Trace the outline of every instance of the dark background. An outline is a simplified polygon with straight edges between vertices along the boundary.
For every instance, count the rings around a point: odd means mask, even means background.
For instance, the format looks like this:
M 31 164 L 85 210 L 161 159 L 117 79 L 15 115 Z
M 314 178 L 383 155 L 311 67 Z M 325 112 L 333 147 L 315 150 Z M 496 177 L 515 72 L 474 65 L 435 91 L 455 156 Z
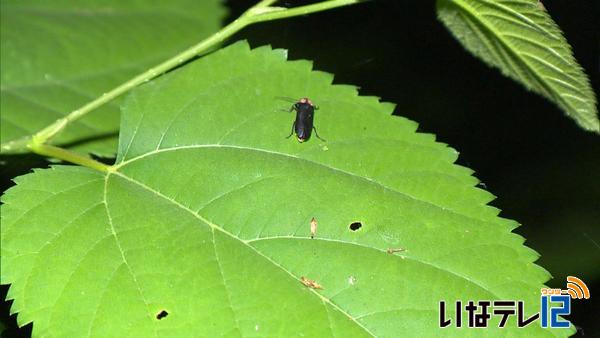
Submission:
M 335 73 L 335 82 L 360 86 L 362 95 L 375 95 L 397 104 L 396 113 L 420 123 L 419 131 L 436 134 L 439 141 L 449 144 L 461 153 L 458 163 L 476 171 L 476 175 L 497 198 L 492 204 L 502 210 L 501 216 L 519 221 L 523 225 L 515 231 L 527 239 L 526 244 L 542 255 L 537 263 L 547 269 L 554 277 L 547 284 L 551 287 L 564 288 L 567 274 L 578 276 L 586 282 L 593 296 L 588 300 L 574 300 L 569 318 L 578 328 L 578 337 L 599 337 L 600 291 L 600 136 L 584 131 L 554 105 L 487 66 L 464 50 L 436 18 L 435 1 L 376 0 L 362 4 L 307 16 L 260 24 L 246 29 L 229 41 L 248 39 L 253 47 L 269 44 L 275 47 L 288 49 L 290 59 L 314 59 L 315 69 Z M 575 1 L 563 0 L 543 3 L 565 34 L 574 51 L 575 56 L 590 78 L 595 92 L 600 88 L 599 50 L 600 46 L 600 12 L 596 2 L 583 0 Z M 229 0 L 225 3 L 230 10 L 229 23 L 256 1 Z M 2 191 L 11 183 L 7 180 L 28 171 L 8 166 L 2 169 Z M 2 321 L 15 328 L 14 318 L 8 318 L 8 302 L 2 306 Z M 46 166 L 39 158 L 29 157 L 32 166 Z M 28 335 L 28 329 L 19 332 L 14 329 L 7 331 L 8 335 Z M 3 286 L 1 298 L 5 297 L 7 288 Z M 308 1 L 287 1 L 294 4 Z

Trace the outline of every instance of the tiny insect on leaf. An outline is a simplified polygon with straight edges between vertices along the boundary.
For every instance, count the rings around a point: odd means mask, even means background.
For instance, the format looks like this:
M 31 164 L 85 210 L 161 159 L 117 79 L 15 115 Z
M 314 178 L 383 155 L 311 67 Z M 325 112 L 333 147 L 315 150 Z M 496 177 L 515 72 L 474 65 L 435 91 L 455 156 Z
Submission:
M 302 276 L 300 279 L 301 283 L 306 286 L 313 289 L 323 289 L 323 287 L 315 281 Z
M 310 225 L 311 239 L 315 237 L 317 231 L 317 227 L 318 225 L 316 219 L 313 217 L 311 220 Z

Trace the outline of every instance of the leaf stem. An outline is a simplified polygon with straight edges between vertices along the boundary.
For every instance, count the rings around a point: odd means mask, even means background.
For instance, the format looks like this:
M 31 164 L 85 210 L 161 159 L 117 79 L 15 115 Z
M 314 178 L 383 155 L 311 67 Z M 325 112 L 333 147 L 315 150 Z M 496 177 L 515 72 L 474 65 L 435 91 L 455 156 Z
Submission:
M 56 147 L 45 146 L 45 144 L 62 131 L 70 124 L 135 87 L 154 78 L 215 47 L 231 36 L 245 27 L 254 23 L 280 19 L 307 14 L 362 2 L 366 0 L 328 0 L 313 4 L 291 8 L 270 6 L 278 0 L 262 0 L 250 8 L 238 18 L 208 38 L 167 60 L 134 77 L 74 111 L 52 123 L 32 136 L 27 145 L 33 152 L 44 155 L 51 153 L 49 156 L 101 170 L 107 170 L 105 165 L 82 156 Z
M 90 158 L 68 150 L 50 145 L 46 144 L 30 144 L 29 147 L 32 151 L 38 154 L 59 159 L 101 171 L 113 171 L 112 167 L 97 161 Z
M 259 22 L 275 20 L 285 18 L 302 15 L 306 15 L 312 13 L 326 10 L 338 7 L 345 6 L 366 1 L 364 0 L 331 0 L 318 3 L 288 9 L 281 7 L 267 7 L 272 10 L 264 11 L 253 16 L 253 22 Z M 275 2 L 273 1 L 263 1 L 266 2 Z M 252 11 L 256 12 L 257 8 Z

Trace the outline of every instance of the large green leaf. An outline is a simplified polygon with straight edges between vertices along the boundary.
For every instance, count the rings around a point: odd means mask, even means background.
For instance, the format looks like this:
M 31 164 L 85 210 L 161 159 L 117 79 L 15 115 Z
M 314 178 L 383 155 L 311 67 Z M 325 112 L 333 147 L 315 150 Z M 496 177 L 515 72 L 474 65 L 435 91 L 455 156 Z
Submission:
M 36 132 L 140 72 L 198 41 L 217 30 L 225 11 L 218 0 L 203 1 L 183 0 L 165 2 L 131 1 L 89 1 L 75 3 L 71 1 L 18 1 L 2 0 L 1 5 L 1 147 L 2 153 L 20 152 L 27 151 L 24 140 Z M 59 144 L 69 144 L 80 150 L 105 155 L 115 155 L 117 141 L 120 100 L 116 100 L 75 123 L 54 141 Z
M 490 65 L 497 67 L 507 76 L 521 83 L 527 88 L 540 94 L 556 104 L 583 128 L 591 131 L 600 132 L 600 125 L 597 114 L 596 99 L 587 77 L 573 56 L 570 47 L 560 30 L 538 0 L 438 0 L 437 5 L 439 17 L 466 49 Z
M 311 70 L 310 61 L 286 61 L 286 52 L 263 47 L 251 51 L 246 43 L 237 43 L 132 91 L 124 106 L 117 164 L 107 173 L 79 167 L 57 166 L 18 178 L 17 185 L 2 197 L 2 283 L 11 283 L 9 294 L 21 325 L 34 320 L 34 334 L 64 336 L 219 336 L 223 335 L 266 336 L 334 336 L 479 335 L 481 331 L 437 328 L 439 300 L 524 299 L 529 313 L 539 308 L 539 288 L 550 275 L 533 263 L 538 254 L 522 245 L 523 238 L 510 232 L 518 224 L 498 217 L 498 210 L 486 205 L 494 196 L 478 188 L 470 170 L 453 164 L 458 154 L 429 135 L 415 133 L 416 123 L 391 115 L 394 105 L 381 103 L 375 97 L 360 97 L 353 86 L 331 85 L 332 75 Z M 302 144 L 287 136 L 294 117 L 280 110 L 290 106 L 276 96 L 309 97 L 319 106 L 314 122 L 325 142 L 314 138 Z M 513 318 L 506 329 L 490 329 L 486 334 L 565 336 L 570 330 L 545 331 L 536 323 L 525 329 L 517 329 Z M 324 289 L 312 289 L 299 282 L 304 277 L 315 281 Z M 310 221 L 314 217 L 318 223 L 316 237 L 310 239 Z M 392 254 L 386 252 L 389 248 L 406 250 Z M 361 227 L 354 231 L 349 224 L 359 222 Z M 155 318 L 164 310 L 169 314 L 161 319 Z

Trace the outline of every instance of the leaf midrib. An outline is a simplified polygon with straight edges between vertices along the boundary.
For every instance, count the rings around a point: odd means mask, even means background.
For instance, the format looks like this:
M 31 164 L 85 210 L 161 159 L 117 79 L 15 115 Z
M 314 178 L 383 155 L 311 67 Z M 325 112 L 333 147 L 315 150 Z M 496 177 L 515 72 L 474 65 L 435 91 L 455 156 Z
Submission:
M 226 148 L 250 151 L 259 152 L 306 162 L 310 164 L 314 165 L 361 180 L 366 181 L 367 183 L 375 185 L 383 189 L 402 196 L 413 201 L 427 205 L 449 213 L 482 223 L 489 226 L 497 226 L 497 224 L 488 220 L 477 218 L 436 204 L 419 198 L 405 192 L 397 190 L 371 178 L 360 176 L 354 173 L 305 158 L 300 157 L 290 154 L 264 149 L 234 145 L 218 144 L 201 144 L 197 145 L 178 146 L 170 148 L 164 148 L 157 150 L 151 151 L 124 161 L 114 166 L 115 172 L 131 163 L 150 156 L 161 153 L 187 149 L 216 148 Z

